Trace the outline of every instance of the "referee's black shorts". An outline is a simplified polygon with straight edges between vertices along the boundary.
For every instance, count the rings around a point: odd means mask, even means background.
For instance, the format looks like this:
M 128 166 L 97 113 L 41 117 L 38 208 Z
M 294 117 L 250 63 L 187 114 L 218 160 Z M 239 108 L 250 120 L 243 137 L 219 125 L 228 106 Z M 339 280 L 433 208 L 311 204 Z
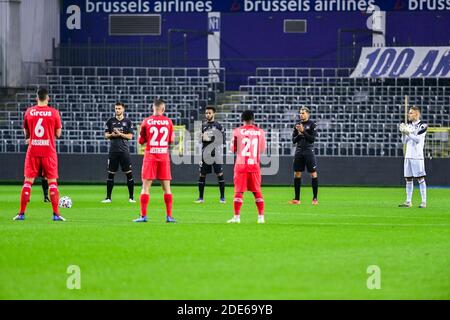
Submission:
M 305 167 L 309 173 L 311 173 L 316 172 L 317 168 L 317 163 L 315 155 L 311 153 L 307 153 L 303 154 L 296 154 L 293 161 L 293 168 L 294 172 L 301 172 L 305 171 Z
M 219 174 L 223 172 L 223 168 L 222 165 L 217 163 L 209 164 L 206 163 L 202 160 L 199 166 L 199 169 L 200 175 L 205 176 L 208 174 L 212 173 L 213 170 L 215 174 Z
M 108 162 L 108 171 L 115 173 L 119 170 L 119 164 L 123 172 L 126 172 L 131 171 L 131 161 L 129 152 L 111 152 L 113 153 L 109 153 Z

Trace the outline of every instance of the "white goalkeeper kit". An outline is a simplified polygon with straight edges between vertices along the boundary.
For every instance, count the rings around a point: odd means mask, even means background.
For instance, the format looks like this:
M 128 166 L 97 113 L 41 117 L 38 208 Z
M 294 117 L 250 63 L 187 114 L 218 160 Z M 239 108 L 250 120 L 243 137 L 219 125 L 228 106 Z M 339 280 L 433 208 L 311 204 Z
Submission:
M 412 123 L 400 125 L 400 131 L 402 134 L 402 141 L 406 146 L 405 158 L 404 167 L 404 177 L 421 177 L 426 175 L 424 161 L 424 151 L 425 137 L 428 125 L 419 120 Z

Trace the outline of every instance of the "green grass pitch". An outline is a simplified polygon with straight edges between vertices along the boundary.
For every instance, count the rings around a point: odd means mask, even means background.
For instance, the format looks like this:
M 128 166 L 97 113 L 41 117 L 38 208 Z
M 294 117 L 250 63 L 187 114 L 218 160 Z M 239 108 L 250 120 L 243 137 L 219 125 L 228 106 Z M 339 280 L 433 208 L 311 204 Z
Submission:
M 155 185 L 152 191 L 148 224 L 135 224 L 130 221 L 138 216 L 139 205 L 127 203 L 126 186 L 116 186 L 112 204 L 101 204 L 105 186 L 60 186 L 60 196 L 67 195 L 73 199 L 74 207 L 61 210 L 68 222 L 51 222 L 51 206 L 42 202 L 42 192 L 38 182 L 34 187 L 26 221 L 11 221 L 18 208 L 20 186 L 0 186 L 0 299 L 7 299 L 450 299 L 450 189 L 428 189 L 428 209 L 403 209 L 396 206 L 404 200 L 404 188 L 372 188 L 324 187 L 320 189 L 319 206 L 311 206 L 311 187 L 303 187 L 301 206 L 287 205 L 293 190 L 287 187 L 263 187 L 266 206 L 266 225 L 256 225 L 256 210 L 251 193 L 245 195 L 240 225 L 227 225 L 225 221 L 233 216 L 232 188 L 227 188 L 227 205 L 219 204 L 217 185 L 207 185 L 204 205 L 193 204 L 197 194 L 196 187 L 173 186 L 175 226 L 164 224 L 164 206 L 160 187 Z M 79 265 L 81 273 L 81 289 L 69 290 L 66 286 L 68 265 Z M 367 285 L 367 267 L 376 264 L 381 270 L 381 289 L 368 290 Z M 419 194 L 416 188 L 413 199 L 416 207 L 419 203 Z

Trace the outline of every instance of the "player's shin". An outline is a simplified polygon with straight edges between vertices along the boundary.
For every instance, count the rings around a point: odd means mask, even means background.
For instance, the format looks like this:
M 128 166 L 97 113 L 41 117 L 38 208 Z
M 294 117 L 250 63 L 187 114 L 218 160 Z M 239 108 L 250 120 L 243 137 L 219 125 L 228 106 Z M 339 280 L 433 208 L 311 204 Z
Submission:
M 241 216 L 240 215 L 240 211 L 243 204 L 243 194 L 241 193 L 235 193 L 234 202 L 234 215 L 237 217 Z
M 110 172 L 108 173 L 107 184 L 107 194 L 106 199 L 111 199 L 112 192 L 114 185 L 114 180 L 115 174 Z
M 45 199 L 48 197 L 49 187 L 48 180 L 46 179 L 42 179 L 42 188 L 44 196 L 44 200 Z
M 199 199 L 203 199 L 204 195 L 204 191 L 206 178 L 205 176 L 200 176 L 198 182 L 199 198 Z
M 49 188 L 50 198 L 52 206 L 53 212 L 54 214 L 59 216 L 59 208 L 58 204 L 59 200 L 59 192 L 57 182 L 50 182 L 49 184 Z
M 301 177 L 294 177 L 294 183 L 295 199 L 293 200 L 300 200 L 300 196 L 301 182 Z
M 409 203 L 412 201 L 412 197 L 414 185 L 413 184 L 413 180 L 411 179 L 406 181 L 406 202 Z
M 147 210 L 150 199 L 150 195 L 148 194 L 141 194 L 140 199 L 141 213 L 141 217 L 146 217 L 147 215 Z
M 26 207 L 29 201 L 31 196 L 31 192 L 32 184 L 31 182 L 25 181 L 22 188 L 20 202 L 20 210 L 19 214 L 24 214 L 26 210 Z
M 261 192 L 256 192 L 254 194 L 256 207 L 257 207 L 259 217 L 264 215 L 264 200 Z
M 423 204 L 427 202 L 427 196 L 426 183 L 424 178 L 422 178 L 418 180 L 419 184 L 419 186 L 422 202 Z
M 164 194 L 164 200 L 166 208 L 166 214 L 168 217 L 172 217 L 172 207 L 173 199 L 172 194 Z
M 223 199 L 225 198 L 225 183 L 224 176 L 223 174 L 218 176 L 218 181 L 220 192 L 220 198 Z
M 311 182 L 312 184 L 313 195 L 313 199 L 317 199 L 318 193 L 318 177 L 313 177 Z
M 126 175 L 127 179 L 127 185 L 129 193 L 129 199 L 134 199 L 134 181 L 133 177 L 132 172 L 128 172 Z

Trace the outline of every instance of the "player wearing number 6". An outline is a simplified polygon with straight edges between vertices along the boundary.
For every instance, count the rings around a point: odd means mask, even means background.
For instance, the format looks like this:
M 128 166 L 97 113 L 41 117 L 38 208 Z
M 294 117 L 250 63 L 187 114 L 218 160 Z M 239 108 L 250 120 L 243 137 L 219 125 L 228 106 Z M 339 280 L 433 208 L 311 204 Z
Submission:
M 264 202 L 261 190 L 260 154 L 264 152 L 266 148 L 265 134 L 263 130 L 257 127 L 254 123 L 254 114 L 252 110 L 247 110 L 242 113 L 241 118 L 244 124 L 243 126 L 234 129 L 231 144 L 231 149 L 236 155 L 236 160 L 234 168 L 234 184 L 235 188 L 234 205 L 234 217 L 227 222 L 230 223 L 240 223 L 240 211 L 243 204 L 243 192 L 250 191 L 253 193 L 258 212 L 258 223 L 264 223 Z
M 55 144 L 55 138 L 61 136 L 61 119 L 58 111 L 48 105 L 49 98 L 47 89 L 41 87 L 37 92 L 37 105 L 28 108 L 25 114 L 24 119 L 23 127 L 26 139 L 30 139 L 25 160 L 24 171 L 25 178 L 20 199 L 20 209 L 19 213 L 13 220 L 25 220 L 25 213 L 27 205 L 30 199 L 32 186 L 36 177 L 41 175 L 47 177 L 49 185 L 50 197 L 52 205 L 54 221 L 66 221 L 59 213 L 58 203 L 59 199 L 59 194 L 57 182 L 58 174 L 58 162 Z
M 141 127 L 139 139 L 139 145 L 147 144 L 146 146 L 141 175 L 142 181 L 142 190 L 140 198 L 141 212 L 140 217 L 132 221 L 135 222 L 147 222 L 147 209 L 150 198 L 150 190 L 153 180 L 157 179 L 160 180 L 164 193 L 164 200 L 166 207 L 166 222 L 171 223 L 176 222 L 172 215 L 172 195 L 170 185 L 171 178 L 170 157 L 170 145 L 174 140 L 173 123 L 168 117 L 164 116 L 165 108 L 165 101 L 161 100 L 155 100 L 153 104 L 153 115 L 143 120 Z

